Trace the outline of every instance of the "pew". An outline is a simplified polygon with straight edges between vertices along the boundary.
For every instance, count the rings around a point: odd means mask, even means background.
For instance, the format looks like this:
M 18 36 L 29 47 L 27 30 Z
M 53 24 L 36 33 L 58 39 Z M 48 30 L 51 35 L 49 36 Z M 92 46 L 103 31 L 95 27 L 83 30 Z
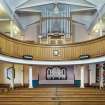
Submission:
M 8 84 L 0 84 L 0 93 L 7 92 L 10 90 L 10 85 Z
M 93 88 L 87 88 L 83 89 L 77 88 L 68 88 L 70 87 L 64 88 L 66 87 L 58 88 L 60 87 L 48 88 L 47 87 L 41 88 L 40 87 L 38 88 L 30 89 L 26 88 L 22 88 L 13 90 L 6 93 L 0 94 L 0 105 L 105 105 L 105 90 L 100 90 Z

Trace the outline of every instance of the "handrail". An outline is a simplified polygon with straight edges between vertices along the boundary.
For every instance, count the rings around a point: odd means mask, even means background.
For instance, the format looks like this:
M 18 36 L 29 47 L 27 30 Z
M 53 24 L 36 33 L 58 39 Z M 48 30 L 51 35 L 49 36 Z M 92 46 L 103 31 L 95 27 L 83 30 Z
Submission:
M 23 41 L 18 40 L 5 35 L 1 33 L 0 34 L 0 51 L 1 49 L 0 53 L 3 54 L 14 57 L 22 58 L 23 55 L 32 55 L 34 60 L 55 60 L 59 61 L 60 60 L 78 60 L 80 55 L 90 55 L 91 58 L 93 58 L 105 55 L 105 36 L 95 39 L 87 41 L 76 43 L 67 44 L 61 45 L 54 45 L 42 44 L 30 43 Z

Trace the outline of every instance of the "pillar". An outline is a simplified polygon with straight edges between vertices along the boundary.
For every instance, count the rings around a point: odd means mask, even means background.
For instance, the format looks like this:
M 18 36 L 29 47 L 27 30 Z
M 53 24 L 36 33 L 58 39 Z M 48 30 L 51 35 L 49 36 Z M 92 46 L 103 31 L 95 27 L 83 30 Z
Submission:
M 12 67 L 10 71 L 11 75 L 10 73 L 11 77 L 11 84 L 10 85 L 11 89 L 14 89 L 14 71 Z
M 10 23 L 10 35 L 12 38 L 14 33 L 12 32 L 14 31 L 13 28 L 13 20 L 11 20 Z
M 23 68 L 23 86 L 25 87 L 29 86 L 29 65 L 25 65 L 24 63 Z
M 14 76 L 12 74 L 11 83 L 11 88 L 14 89 Z
M 104 35 L 103 34 L 103 29 L 102 31 L 103 26 L 102 23 L 103 25 L 102 20 L 101 18 L 100 21 L 100 29 L 99 27 L 100 36 Z
M 100 89 L 104 87 L 103 81 L 104 83 L 103 78 L 104 80 L 103 75 L 103 70 L 104 72 L 103 67 L 103 63 L 101 63 L 100 66 L 101 66 L 99 75 L 100 79 L 99 85 L 100 87 Z
M 24 86 L 24 82 L 23 78 L 24 74 L 24 69 L 22 69 L 21 72 L 21 86 L 23 87 Z
M 32 66 L 29 66 L 29 88 L 33 88 L 32 83 Z
M 96 83 L 96 64 L 89 64 L 89 85 L 91 86 Z
M 84 88 L 84 65 L 81 65 L 81 71 L 80 69 L 81 75 L 81 79 L 80 88 Z

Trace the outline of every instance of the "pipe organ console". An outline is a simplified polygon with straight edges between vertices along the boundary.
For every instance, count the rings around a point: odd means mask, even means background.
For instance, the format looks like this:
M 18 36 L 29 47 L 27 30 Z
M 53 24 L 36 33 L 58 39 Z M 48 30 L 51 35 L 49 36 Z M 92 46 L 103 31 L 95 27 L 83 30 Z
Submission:
M 48 67 L 46 71 L 46 79 L 49 80 L 67 80 L 67 69 L 64 67 Z

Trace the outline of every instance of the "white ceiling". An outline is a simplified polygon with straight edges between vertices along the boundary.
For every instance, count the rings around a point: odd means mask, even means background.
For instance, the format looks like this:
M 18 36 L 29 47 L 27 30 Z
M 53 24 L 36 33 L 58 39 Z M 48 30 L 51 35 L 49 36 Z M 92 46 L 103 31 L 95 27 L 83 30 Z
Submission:
M 105 0 L 0 0 L 0 4 L 5 8 L 7 14 L 6 16 L 10 18 L 11 18 L 16 21 L 19 27 L 24 30 L 27 26 L 39 20 L 40 15 L 43 13 L 44 8 L 46 8 L 50 11 L 53 11 L 53 7 L 55 6 L 55 1 L 57 1 L 57 3 L 59 6 L 59 8 L 61 11 L 62 12 L 66 10 L 66 6 L 70 6 L 71 7 L 72 19 L 78 23 L 83 24 L 85 28 L 89 31 L 90 31 L 100 18 L 104 15 L 105 11 Z M 4 19 L 4 16 L 3 18 L 1 14 L 0 16 L 0 19 Z

